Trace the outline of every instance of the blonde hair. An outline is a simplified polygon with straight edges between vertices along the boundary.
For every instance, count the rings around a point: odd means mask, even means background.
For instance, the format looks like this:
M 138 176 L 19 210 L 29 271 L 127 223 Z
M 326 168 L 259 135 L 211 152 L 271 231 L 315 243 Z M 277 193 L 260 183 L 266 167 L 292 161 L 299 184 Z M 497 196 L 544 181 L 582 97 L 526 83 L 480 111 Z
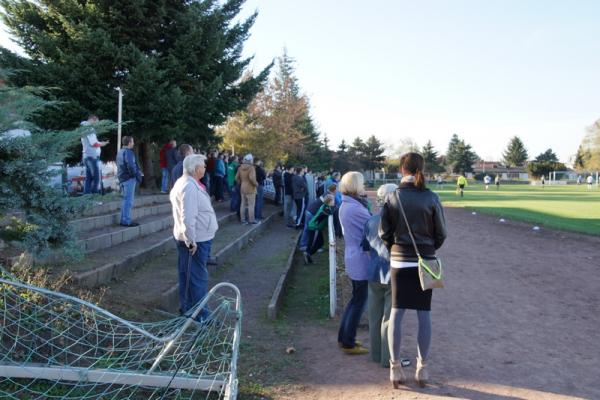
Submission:
M 384 204 L 389 194 L 393 193 L 398 187 L 396 184 L 390 183 L 389 184 L 385 184 L 379 187 L 377 191 L 377 201 L 380 206 Z
M 363 175 L 359 172 L 351 171 L 344 174 L 341 179 L 340 184 L 340 190 L 342 194 L 347 195 L 358 195 L 364 193 L 365 189 L 364 184 L 364 179 Z

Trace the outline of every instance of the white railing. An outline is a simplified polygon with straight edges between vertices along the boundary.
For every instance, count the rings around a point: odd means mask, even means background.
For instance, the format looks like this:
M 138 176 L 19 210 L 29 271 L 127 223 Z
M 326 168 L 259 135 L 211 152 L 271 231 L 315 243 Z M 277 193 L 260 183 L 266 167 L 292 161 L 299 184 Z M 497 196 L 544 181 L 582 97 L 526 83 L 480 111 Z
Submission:
M 336 291 L 336 238 L 335 233 L 333 216 L 328 216 L 328 226 L 329 248 L 329 265 L 330 305 L 330 316 L 331 318 L 335 317 L 336 309 L 336 302 L 337 298 Z

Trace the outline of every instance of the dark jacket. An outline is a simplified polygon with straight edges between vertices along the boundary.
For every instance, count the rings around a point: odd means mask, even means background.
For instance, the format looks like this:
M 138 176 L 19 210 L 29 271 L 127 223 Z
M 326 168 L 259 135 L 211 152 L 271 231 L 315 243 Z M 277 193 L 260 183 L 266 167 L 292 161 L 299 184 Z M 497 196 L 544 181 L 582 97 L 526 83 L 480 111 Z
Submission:
M 264 182 L 266 178 L 266 174 L 265 170 L 261 167 L 257 165 L 255 166 L 256 172 L 256 180 L 259 186 L 260 185 L 264 185 Z
M 296 199 L 303 199 L 307 196 L 308 192 L 307 184 L 305 179 L 303 176 L 299 175 L 294 175 L 292 179 L 292 186 L 293 198 Z
M 429 190 L 418 190 L 413 183 L 403 182 L 397 191 L 389 196 L 381 211 L 381 222 L 379 228 L 379 235 L 390 252 L 391 260 L 400 261 L 417 262 L 417 257 L 396 197 L 396 192 L 400 195 L 405 212 L 418 248 L 423 258 L 431 258 L 435 256 L 435 250 L 441 247 L 447 235 L 443 209 L 437 195 Z
M 174 184 L 183 174 L 183 160 L 180 160 L 173 168 L 171 172 L 171 177 L 172 181 L 170 181 Z
M 283 186 L 282 173 L 282 172 L 276 169 L 273 172 L 272 176 L 273 184 L 275 187 L 279 187 Z
M 131 149 L 127 148 L 121 148 L 117 155 L 117 159 L 118 177 L 119 183 L 125 182 L 131 179 L 135 179 L 141 183 L 142 179 L 142 174 L 140 169 L 136 162 L 135 153 Z
M 180 157 L 180 155 L 176 147 L 173 147 L 166 152 L 166 166 L 170 172 L 171 171 L 172 171 L 175 166 L 178 162 Z
M 288 172 L 284 172 L 283 174 L 284 186 L 284 192 L 286 196 L 292 196 L 293 194 L 292 180 L 295 175 L 292 173 Z

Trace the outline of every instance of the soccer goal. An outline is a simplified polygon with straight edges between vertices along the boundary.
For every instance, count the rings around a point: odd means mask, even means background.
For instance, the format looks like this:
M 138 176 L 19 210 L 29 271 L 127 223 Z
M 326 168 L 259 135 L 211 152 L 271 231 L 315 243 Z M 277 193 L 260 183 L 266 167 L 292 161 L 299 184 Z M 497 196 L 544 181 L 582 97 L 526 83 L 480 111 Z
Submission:
M 235 399 L 237 395 L 237 362 L 241 331 L 241 297 L 237 287 L 229 283 L 220 283 L 214 286 L 189 315 L 151 323 L 137 323 L 120 318 L 95 305 L 68 295 L 25 284 L 0 268 L 0 399 L 142 399 L 146 400 L 167 399 Z M 196 318 L 204 308 L 209 310 L 209 316 L 200 323 Z

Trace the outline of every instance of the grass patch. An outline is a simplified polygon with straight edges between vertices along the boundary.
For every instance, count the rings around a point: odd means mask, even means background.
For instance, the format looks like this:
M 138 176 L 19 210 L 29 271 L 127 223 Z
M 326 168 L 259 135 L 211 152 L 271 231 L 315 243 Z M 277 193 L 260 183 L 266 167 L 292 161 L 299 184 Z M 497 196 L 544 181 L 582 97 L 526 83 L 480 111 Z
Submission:
M 550 186 L 545 187 L 525 185 L 501 185 L 499 190 L 492 186 L 486 192 L 482 184 L 472 184 L 466 188 L 464 198 L 459 197 L 456 193 L 453 185 L 447 185 L 441 190 L 435 190 L 445 206 L 454 207 L 462 207 L 484 213 L 500 216 L 504 218 L 525 221 L 552 228 L 572 231 L 595 235 L 600 235 L 600 192 L 596 187 L 588 191 L 586 185 Z

